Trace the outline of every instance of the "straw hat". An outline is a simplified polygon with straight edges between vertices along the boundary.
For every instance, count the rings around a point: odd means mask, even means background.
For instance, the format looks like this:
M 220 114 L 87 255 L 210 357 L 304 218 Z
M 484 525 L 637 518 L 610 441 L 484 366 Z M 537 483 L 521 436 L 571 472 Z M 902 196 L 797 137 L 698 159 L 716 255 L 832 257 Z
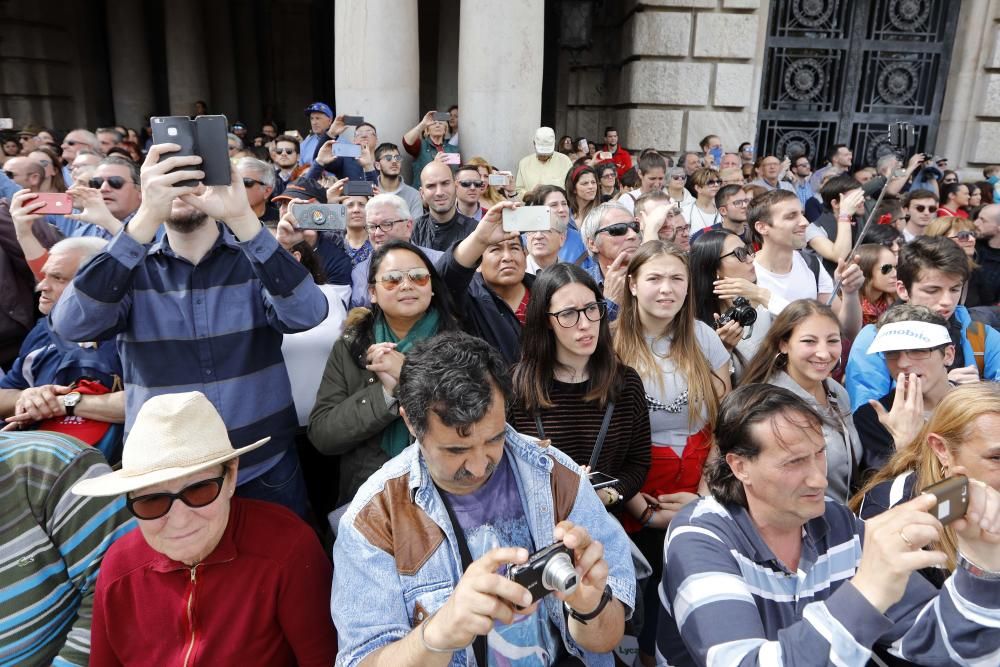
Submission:
M 84 496 L 113 496 L 176 479 L 236 458 L 261 446 L 271 439 L 268 437 L 238 449 L 233 449 L 223 420 L 211 402 L 200 391 L 160 395 L 150 398 L 141 408 L 125 442 L 121 469 L 95 478 L 82 480 L 72 487 L 72 493 Z

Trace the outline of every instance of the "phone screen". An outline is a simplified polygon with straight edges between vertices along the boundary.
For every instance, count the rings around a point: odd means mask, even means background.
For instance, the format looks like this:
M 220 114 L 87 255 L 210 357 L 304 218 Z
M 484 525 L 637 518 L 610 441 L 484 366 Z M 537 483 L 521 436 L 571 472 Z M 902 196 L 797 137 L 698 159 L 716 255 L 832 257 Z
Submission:
M 589 473 L 588 478 L 595 490 L 616 484 L 619 480 L 599 471 Z
M 551 229 L 551 210 L 545 206 L 523 206 L 518 208 L 505 208 L 502 212 L 502 227 L 505 232 L 518 232 L 545 231 Z
M 338 141 L 333 144 L 333 152 L 336 157 L 343 157 L 360 158 L 362 150 L 360 145 L 351 143 L 347 143 Z

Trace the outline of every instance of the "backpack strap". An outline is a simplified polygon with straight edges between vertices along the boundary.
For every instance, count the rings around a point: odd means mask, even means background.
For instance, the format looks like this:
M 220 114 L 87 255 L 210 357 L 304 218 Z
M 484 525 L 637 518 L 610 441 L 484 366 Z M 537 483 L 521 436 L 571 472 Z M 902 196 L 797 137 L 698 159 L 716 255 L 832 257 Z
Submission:
M 817 289 L 817 294 L 819 289 L 819 280 L 820 260 L 815 254 L 802 251 L 797 251 L 813 274 Z
M 985 377 L 985 357 L 986 335 L 985 325 L 979 321 L 972 321 L 966 330 L 966 336 L 972 348 L 976 364 L 981 378 Z

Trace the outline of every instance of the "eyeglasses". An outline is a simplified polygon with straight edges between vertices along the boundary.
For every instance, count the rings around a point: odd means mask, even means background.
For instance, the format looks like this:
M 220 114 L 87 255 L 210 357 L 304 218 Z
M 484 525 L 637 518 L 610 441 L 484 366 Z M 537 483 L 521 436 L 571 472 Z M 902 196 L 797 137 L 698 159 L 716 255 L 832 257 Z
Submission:
M 933 351 L 943 348 L 939 347 L 936 347 L 934 348 L 908 350 L 895 350 L 883 352 L 883 356 L 886 360 L 897 361 L 904 352 L 909 359 L 918 361 L 928 359 Z
M 672 175 L 674 176 L 670 176 L 671 180 L 680 181 L 686 181 L 687 176 L 683 175 Z
M 604 174 L 599 178 L 604 179 L 614 179 L 616 175 L 616 174 L 612 172 L 609 172 Z
M 569 308 L 556 312 L 548 312 L 547 315 L 555 317 L 559 325 L 565 328 L 570 328 L 575 327 L 578 323 L 581 312 L 590 322 L 599 322 L 607 315 L 607 304 L 603 301 L 596 301 L 577 309 Z
M 242 180 L 245 188 L 247 189 L 251 188 L 255 185 L 259 185 L 263 186 L 264 184 L 257 180 L 249 178 L 243 178 Z
M 385 232 L 389 232 L 395 224 L 405 222 L 409 219 L 397 219 L 395 220 L 390 220 L 377 223 L 370 223 L 365 225 L 365 229 L 370 233 L 375 231 L 377 228 Z
M 735 257 L 740 263 L 744 263 L 754 258 L 756 252 L 752 249 L 744 246 L 745 247 L 738 247 L 728 253 L 721 255 L 719 259 L 721 260 L 731 256 Z
M 402 162 L 402 157 L 398 154 L 391 155 L 383 155 L 379 160 L 385 160 L 389 162 Z
M 456 182 L 462 187 L 465 188 L 474 188 L 478 189 L 484 187 L 485 183 L 482 181 L 460 180 Z
M 746 208 L 749 204 L 751 200 L 749 199 L 739 199 L 737 200 L 733 200 L 728 203 L 727 206 L 734 206 L 740 208 Z
M 973 232 L 966 230 L 957 232 L 955 235 L 950 235 L 948 238 L 955 240 L 966 242 L 970 241 L 975 239 L 975 235 Z
M 706 181 L 705 185 L 708 186 L 721 186 L 722 182 L 720 179 L 712 179 L 707 181 Z
M 14 172 L 8 170 L 4 170 L 3 172 L 7 178 L 14 180 L 15 176 L 16 176 Z
M 927 206 L 923 205 L 915 204 L 914 207 L 918 213 L 922 213 L 926 210 L 931 213 L 935 213 L 938 209 L 938 206 L 932 205 Z
M 630 221 L 629 222 L 615 223 L 599 229 L 594 234 L 595 238 L 600 233 L 604 232 L 613 237 L 618 237 L 625 236 L 628 232 L 630 230 L 638 234 L 640 230 L 638 222 Z
M 887 275 L 891 273 L 896 271 L 897 265 L 895 264 L 884 264 L 880 266 L 880 271 L 882 275 Z
M 414 285 L 418 287 L 426 286 L 430 282 L 431 276 L 429 271 L 424 268 L 414 268 L 407 271 L 390 271 L 377 278 L 375 282 L 381 283 L 385 289 L 391 291 L 397 288 L 407 279 Z
M 221 476 L 196 482 L 183 488 L 177 493 L 157 493 L 134 497 L 127 497 L 126 502 L 127 508 L 137 518 L 141 520 L 153 520 L 165 516 L 170 510 L 175 500 L 180 500 L 190 508 L 199 508 L 207 506 L 216 500 L 220 494 L 225 476 Z
M 297 153 L 297 149 L 293 148 L 275 148 L 274 151 L 276 154 L 293 155 Z
M 63 143 L 69 146 L 74 146 L 84 142 L 79 142 L 74 140 L 70 140 L 66 139 Z
M 238 146 L 234 145 L 229 145 L 227 149 L 231 152 L 239 150 Z
M 89 187 L 96 189 L 100 189 L 105 182 L 113 189 L 117 190 L 122 188 L 128 182 L 125 178 L 118 176 L 112 176 L 108 177 L 91 177 L 88 182 Z

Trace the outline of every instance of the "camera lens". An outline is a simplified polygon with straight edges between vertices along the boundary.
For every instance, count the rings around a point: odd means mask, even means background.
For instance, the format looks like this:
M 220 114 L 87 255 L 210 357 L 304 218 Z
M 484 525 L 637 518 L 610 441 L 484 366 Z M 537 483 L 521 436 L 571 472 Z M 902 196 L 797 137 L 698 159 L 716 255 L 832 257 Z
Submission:
M 568 555 L 564 553 L 560 553 L 551 557 L 546 564 L 542 574 L 542 584 L 545 589 L 569 594 L 576 590 L 578 583 L 578 578 L 572 562 Z

